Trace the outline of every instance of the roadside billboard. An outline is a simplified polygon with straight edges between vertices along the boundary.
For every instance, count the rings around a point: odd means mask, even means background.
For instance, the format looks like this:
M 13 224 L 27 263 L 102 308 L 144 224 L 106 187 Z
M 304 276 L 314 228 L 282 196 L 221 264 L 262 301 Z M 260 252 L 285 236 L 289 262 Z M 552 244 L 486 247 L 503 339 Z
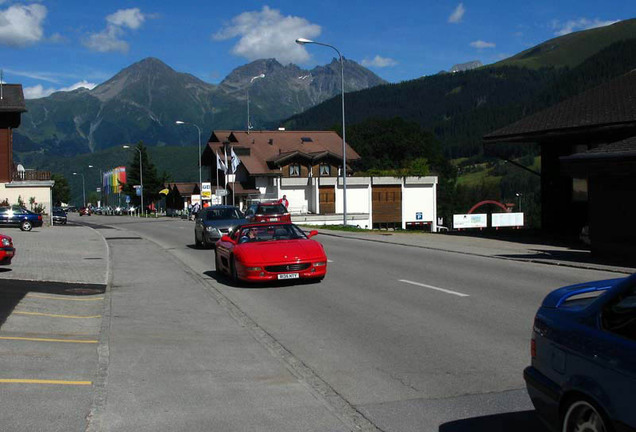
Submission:
M 453 215 L 453 229 L 479 228 L 483 228 L 487 227 L 487 214 L 461 214 L 457 215 Z
M 524 226 L 524 213 L 492 213 L 492 227 L 519 227 Z

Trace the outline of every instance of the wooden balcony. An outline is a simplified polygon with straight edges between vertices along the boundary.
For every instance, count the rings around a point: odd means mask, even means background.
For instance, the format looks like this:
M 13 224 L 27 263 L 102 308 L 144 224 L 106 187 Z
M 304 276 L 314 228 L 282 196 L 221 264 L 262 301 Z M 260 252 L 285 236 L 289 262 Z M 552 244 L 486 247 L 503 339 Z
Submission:
M 44 171 L 26 170 L 24 171 L 14 171 L 12 174 L 12 181 L 46 181 L 51 180 L 51 173 L 48 171 Z

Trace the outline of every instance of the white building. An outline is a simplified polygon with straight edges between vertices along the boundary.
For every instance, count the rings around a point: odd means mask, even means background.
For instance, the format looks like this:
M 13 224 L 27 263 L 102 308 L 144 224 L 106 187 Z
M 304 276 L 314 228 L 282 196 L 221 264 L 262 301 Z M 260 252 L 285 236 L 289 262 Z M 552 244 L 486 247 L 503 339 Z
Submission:
M 286 194 L 293 222 L 319 225 L 343 223 L 343 201 L 344 189 L 342 183 L 342 139 L 335 132 L 327 131 L 310 132 L 304 131 L 214 131 L 202 156 L 202 164 L 210 167 L 210 178 L 215 185 L 218 175 L 220 189 L 225 188 L 226 178 L 222 170 L 217 170 L 217 154 L 223 164 L 227 155 L 228 163 L 232 149 L 241 161 L 234 177 L 227 175 L 229 194 L 226 201 L 244 208 L 249 201 L 279 199 Z M 399 178 L 393 177 L 363 177 L 347 176 L 346 186 L 347 206 L 347 224 L 367 228 L 402 228 L 417 227 L 437 231 L 436 191 L 437 181 L 436 176 Z M 347 163 L 361 157 L 347 144 Z M 347 174 L 352 173 L 347 165 Z

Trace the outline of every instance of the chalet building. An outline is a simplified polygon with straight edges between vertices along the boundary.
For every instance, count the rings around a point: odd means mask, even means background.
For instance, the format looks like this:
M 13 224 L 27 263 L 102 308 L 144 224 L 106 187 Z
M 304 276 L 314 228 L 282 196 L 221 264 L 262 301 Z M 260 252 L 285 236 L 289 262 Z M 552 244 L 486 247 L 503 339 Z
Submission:
M 604 255 L 636 256 L 636 225 L 630 219 L 636 212 L 636 70 L 489 134 L 484 137 L 485 146 L 494 152 L 494 143 L 539 143 L 541 153 L 542 228 L 549 233 L 578 237 L 582 232 L 588 232 L 592 250 Z
M 206 147 L 201 156 L 202 165 L 208 167 L 213 190 L 224 189 L 227 181 L 228 196 L 224 202 L 236 204 L 243 208 L 252 200 L 267 200 L 278 199 L 286 195 L 294 221 L 310 224 L 334 224 L 343 223 L 342 137 L 331 131 L 279 131 L 213 131 Z M 405 228 L 412 223 L 428 226 L 432 230 L 436 230 L 436 193 L 437 177 L 354 177 L 349 163 L 360 159 L 359 155 L 346 143 L 346 157 L 347 223 L 363 227 L 390 227 Z M 217 154 L 223 164 L 226 154 L 229 165 L 232 149 L 241 161 L 233 179 L 231 175 L 226 178 L 222 171 L 217 169 Z
M 13 143 L 13 129 L 19 128 L 21 121 L 21 114 L 26 111 L 26 107 L 21 84 L 0 84 L 0 201 L 6 200 L 11 204 L 17 204 L 20 197 L 29 208 L 29 199 L 34 198 L 36 204 L 44 205 L 44 210 L 49 216 L 49 223 L 51 222 L 52 206 L 52 188 L 54 184 L 49 172 L 38 171 L 26 169 L 20 165 L 15 165 L 13 161 L 12 147 Z
M 200 196 L 200 190 L 197 182 L 175 182 L 166 184 L 165 186 L 169 191 L 166 197 L 166 208 L 172 210 L 180 210 L 187 209 L 192 202 L 192 195 Z

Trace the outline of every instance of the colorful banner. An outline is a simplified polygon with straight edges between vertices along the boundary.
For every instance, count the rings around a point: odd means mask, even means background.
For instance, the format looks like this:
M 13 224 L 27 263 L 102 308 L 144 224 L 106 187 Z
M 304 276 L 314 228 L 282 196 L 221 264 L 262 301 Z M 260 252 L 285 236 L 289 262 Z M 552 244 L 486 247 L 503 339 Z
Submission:
M 120 166 L 108 171 L 103 174 L 103 190 L 108 194 L 116 194 L 121 192 L 124 184 L 126 183 L 126 166 Z

